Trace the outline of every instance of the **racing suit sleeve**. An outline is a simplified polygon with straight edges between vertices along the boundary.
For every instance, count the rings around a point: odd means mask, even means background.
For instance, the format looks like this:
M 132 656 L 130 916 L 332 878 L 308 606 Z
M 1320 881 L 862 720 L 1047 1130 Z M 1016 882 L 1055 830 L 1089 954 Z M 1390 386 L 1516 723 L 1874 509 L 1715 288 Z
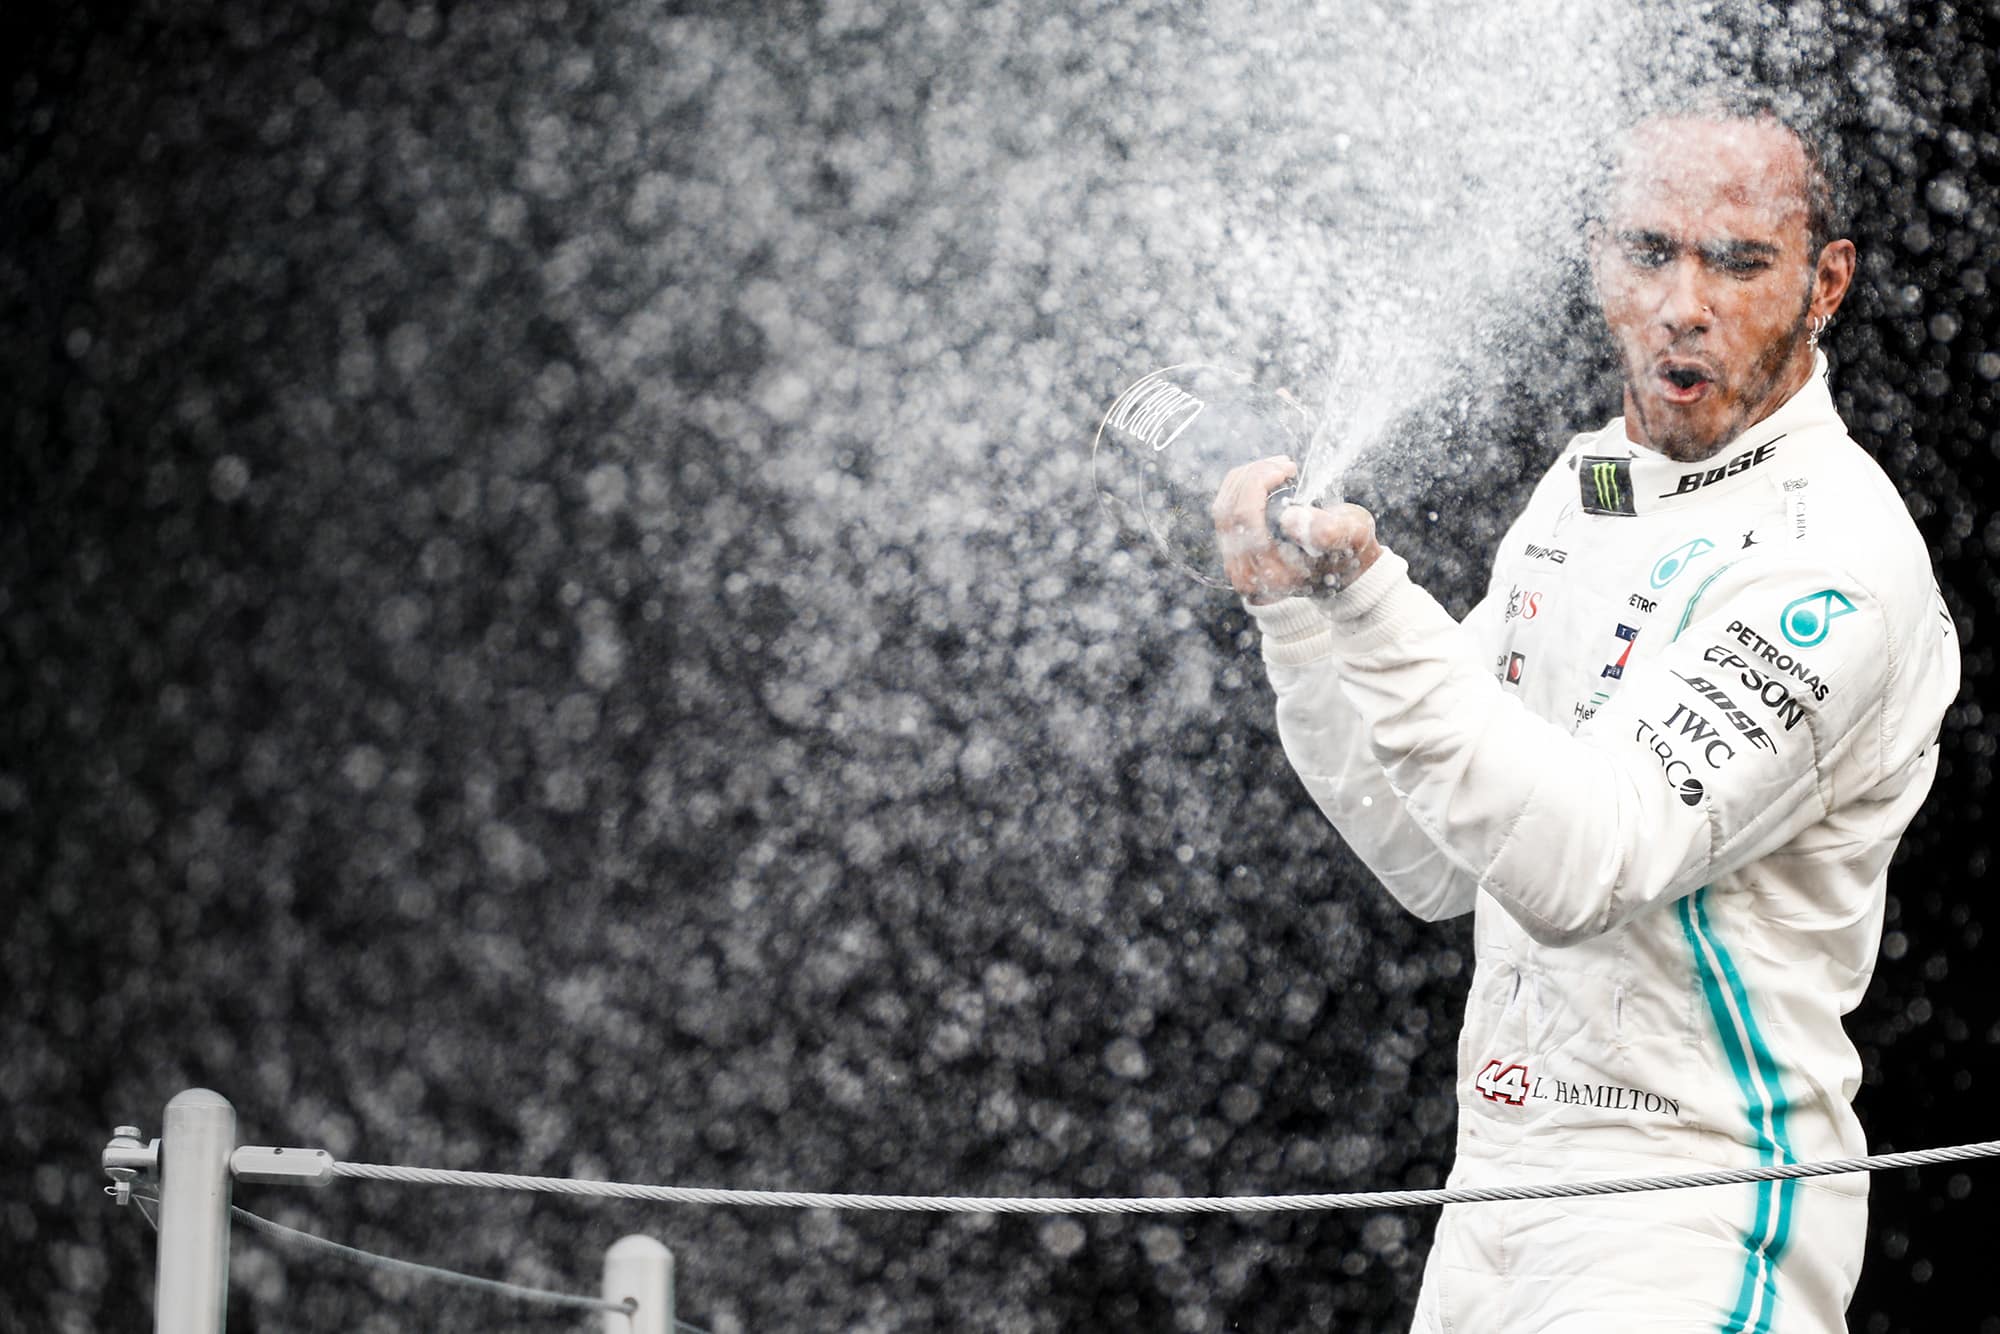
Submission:
M 1278 730 L 1287 757 L 1311 797 L 1360 859 L 1406 910 L 1434 922 L 1473 910 L 1477 879 L 1451 858 L 1404 810 L 1404 800 L 1371 750 L 1369 729 L 1344 690 L 1328 619 L 1313 600 L 1298 598 L 1250 609 L 1262 628 L 1264 660 L 1276 693 Z M 1479 631 L 1495 605 L 1490 594 L 1466 617 L 1459 652 L 1476 662 Z
M 1467 881 L 1491 895 L 1535 940 L 1561 946 L 1607 931 L 1653 905 L 1672 901 L 1776 849 L 1834 809 L 1919 757 L 1932 735 L 1900 735 L 1884 699 L 1898 651 L 1896 612 L 1850 572 L 1800 554 L 1738 560 L 1704 583 L 1675 623 L 1653 627 L 1661 639 L 1629 668 L 1614 698 L 1576 735 L 1527 711 L 1469 652 L 1463 627 L 1408 577 L 1405 561 L 1386 550 L 1368 572 L 1336 597 L 1310 606 L 1325 620 L 1325 634 L 1301 638 L 1281 632 L 1282 673 L 1274 670 L 1282 714 L 1309 707 L 1286 696 L 1338 694 L 1355 716 L 1345 754 L 1372 754 L 1380 779 L 1356 761 L 1323 782 L 1360 775 L 1361 794 L 1400 793 L 1402 815 L 1463 875 L 1431 874 L 1409 832 L 1395 828 L 1375 854 L 1427 868 L 1421 906 L 1451 909 L 1465 903 Z

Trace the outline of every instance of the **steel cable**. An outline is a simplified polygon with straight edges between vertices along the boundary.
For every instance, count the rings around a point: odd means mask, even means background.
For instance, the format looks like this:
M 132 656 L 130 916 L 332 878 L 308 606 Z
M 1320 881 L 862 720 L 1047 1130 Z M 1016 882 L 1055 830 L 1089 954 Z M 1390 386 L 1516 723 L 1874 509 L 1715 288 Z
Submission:
M 858 1194 L 665 1186 L 472 1171 L 335 1162 L 335 1177 L 690 1204 L 928 1212 L 1041 1214 L 1148 1214 L 1303 1211 L 1424 1207 L 1459 1203 L 1562 1198 L 1701 1187 L 1870 1172 L 2000 1156 L 2000 1140 L 1972 1144 L 1831 1160 L 1579 1182 L 1321 1194 L 1129 1197 L 983 1197 Z
M 308 1245 L 360 1264 L 407 1276 L 442 1282 L 530 1302 L 561 1307 L 631 1314 L 636 1308 L 632 1302 L 611 1302 L 600 1298 L 524 1286 L 370 1252 L 280 1224 L 233 1205 L 230 1214 L 253 1229 L 285 1241 Z M 156 1196 L 134 1195 L 141 1212 L 157 1231 L 157 1223 L 145 1204 L 158 1202 Z

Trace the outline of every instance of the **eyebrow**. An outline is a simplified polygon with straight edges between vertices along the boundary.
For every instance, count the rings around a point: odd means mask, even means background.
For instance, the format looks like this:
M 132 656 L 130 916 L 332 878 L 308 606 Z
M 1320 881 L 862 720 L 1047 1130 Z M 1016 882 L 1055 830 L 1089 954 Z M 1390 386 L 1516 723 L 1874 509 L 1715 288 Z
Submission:
M 1731 239 L 1707 243 L 1700 247 L 1706 257 L 1751 260 L 1774 260 L 1782 254 L 1781 248 L 1771 243 L 1759 241 Z
M 1769 242 L 1734 238 L 1699 243 L 1695 247 L 1704 257 L 1749 260 L 1775 260 L 1783 254 L 1781 247 Z M 1677 252 L 1683 248 L 1683 243 L 1675 237 L 1663 232 L 1643 229 L 1625 229 L 1615 233 L 1620 245 L 1650 248 L 1663 248 Z

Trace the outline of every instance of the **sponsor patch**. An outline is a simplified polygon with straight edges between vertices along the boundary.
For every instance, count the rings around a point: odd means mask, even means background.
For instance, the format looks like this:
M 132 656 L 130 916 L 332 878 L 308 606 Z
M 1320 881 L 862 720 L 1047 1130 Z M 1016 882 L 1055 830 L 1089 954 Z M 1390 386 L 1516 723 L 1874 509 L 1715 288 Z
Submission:
M 1661 765 L 1670 786 L 1683 803 L 1691 807 L 1698 805 L 1705 797 L 1705 787 L 1701 780 L 1693 776 L 1692 767 L 1687 761 L 1678 757 L 1668 739 L 1652 723 L 1641 721 L 1635 730 L 1634 740 L 1647 747 Z
M 1675 579 L 1696 559 L 1714 549 L 1714 543 L 1707 538 L 1697 537 L 1686 542 L 1661 556 L 1653 566 L 1650 577 L 1651 586 L 1656 590 L 1662 589 Z
M 1588 514 L 1632 516 L 1635 512 L 1631 476 L 1632 461 L 1628 458 L 1608 458 L 1584 455 L 1578 461 L 1581 506 Z
M 1806 711 L 1806 705 L 1795 696 L 1790 685 L 1781 677 L 1762 670 L 1725 646 L 1712 646 L 1704 653 L 1704 661 L 1711 662 L 1726 671 L 1736 671 L 1740 682 L 1771 716 L 1782 722 L 1787 733 L 1802 719 Z M 1691 682 L 1702 678 L 1682 678 Z
M 1538 616 L 1543 595 L 1540 591 L 1523 589 L 1514 585 L 1510 590 L 1504 620 L 1512 620 L 1518 617 L 1523 620 L 1533 620 Z
M 1809 482 L 1803 478 L 1790 478 L 1783 483 L 1787 505 L 1787 525 L 1795 540 L 1804 539 L 1807 531 L 1807 505 L 1805 493 Z
M 1702 713 L 1686 704 L 1676 704 L 1663 726 L 1670 731 L 1678 729 L 1676 735 L 1684 743 L 1690 743 L 1711 770 L 1720 769 L 1723 764 L 1734 758 L 1734 748 L 1721 736 L 1718 728 Z
M 1826 701 L 1830 689 L 1818 673 L 1802 659 L 1774 645 L 1741 621 L 1731 621 L 1727 631 L 1750 653 L 1751 664 L 1760 664 L 1772 674 L 1793 679 L 1806 688 L 1816 701 Z M 1721 661 L 1717 658 L 1704 658 L 1709 661 Z
M 1766 461 L 1774 455 L 1776 440 L 1783 439 L 1782 435 L 1752 450 L 1739 454 L 1725 463 L 1709 469 L 1691 472 L 1682 476 L 1673 491 L 1661 494 L 1659 498 L 1664 499 L 1687 494 L 1741 473 Z
M 1724 689 L 1704 677 L 1689 675 L 1677 670 L 1673 673 L 1716 709 L 1724 719 L 1752 746 L 1774 753 L 1777 745 L 1767 731 L 1745 712 Z M 1737 663 L 1743 662 L 1727 649 L 1710 649 L 1711 654 L 1719 653 Z M 1804 706 L 1797 706 L 1801 713 Z
M 1592 719 L 1600 708 L 1609 701 L 1610 694 L 1602 689 L 1594 692 L 1588 701 L 1573 704 L 1573 730 Z
M 1781 615 L 1781 632 L 1788 641 L 1801 648 L 1812 648 L 1826 639 L 1832 620 L 1856 611 L 1855 605 L 1843 594 L 1831 588 L 1796 599 L 1787 605 Z
M 1604 667 L 1601 673 L 1602 678 L 1620 679 L 1629 661 L 1633 646 L 1639 633 L 1637 628 L 1619 623 L 1616 630 L 1617 638 L 1624 642 L 1615 660 Z

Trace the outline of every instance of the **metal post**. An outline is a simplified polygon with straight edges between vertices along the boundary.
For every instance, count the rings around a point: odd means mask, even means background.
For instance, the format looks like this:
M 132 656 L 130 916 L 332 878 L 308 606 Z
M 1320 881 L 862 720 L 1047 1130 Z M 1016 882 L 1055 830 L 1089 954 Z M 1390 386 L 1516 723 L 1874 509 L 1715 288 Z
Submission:
M 165 1111 L 160 1148 L 160 1205 L 155 1334 L 223 1334 L 227 1294 L 231 1184 L 230 1155 L 235 1146 L 236 1120 L 232 1105 L 222 1096 L 207 1089 L 189 1089 L 172 1098 Z
M 607 1302 L 634 1302 L 630 1316 L 606 1312 L 603 1324 L 604 1334 L 673 1334 L 675 1325 L 673 1281 L 674 1265 L 671 1249 L 649 1236 L 634 1234 L 621 1238 L 606 1251 L 602 1295 Z

